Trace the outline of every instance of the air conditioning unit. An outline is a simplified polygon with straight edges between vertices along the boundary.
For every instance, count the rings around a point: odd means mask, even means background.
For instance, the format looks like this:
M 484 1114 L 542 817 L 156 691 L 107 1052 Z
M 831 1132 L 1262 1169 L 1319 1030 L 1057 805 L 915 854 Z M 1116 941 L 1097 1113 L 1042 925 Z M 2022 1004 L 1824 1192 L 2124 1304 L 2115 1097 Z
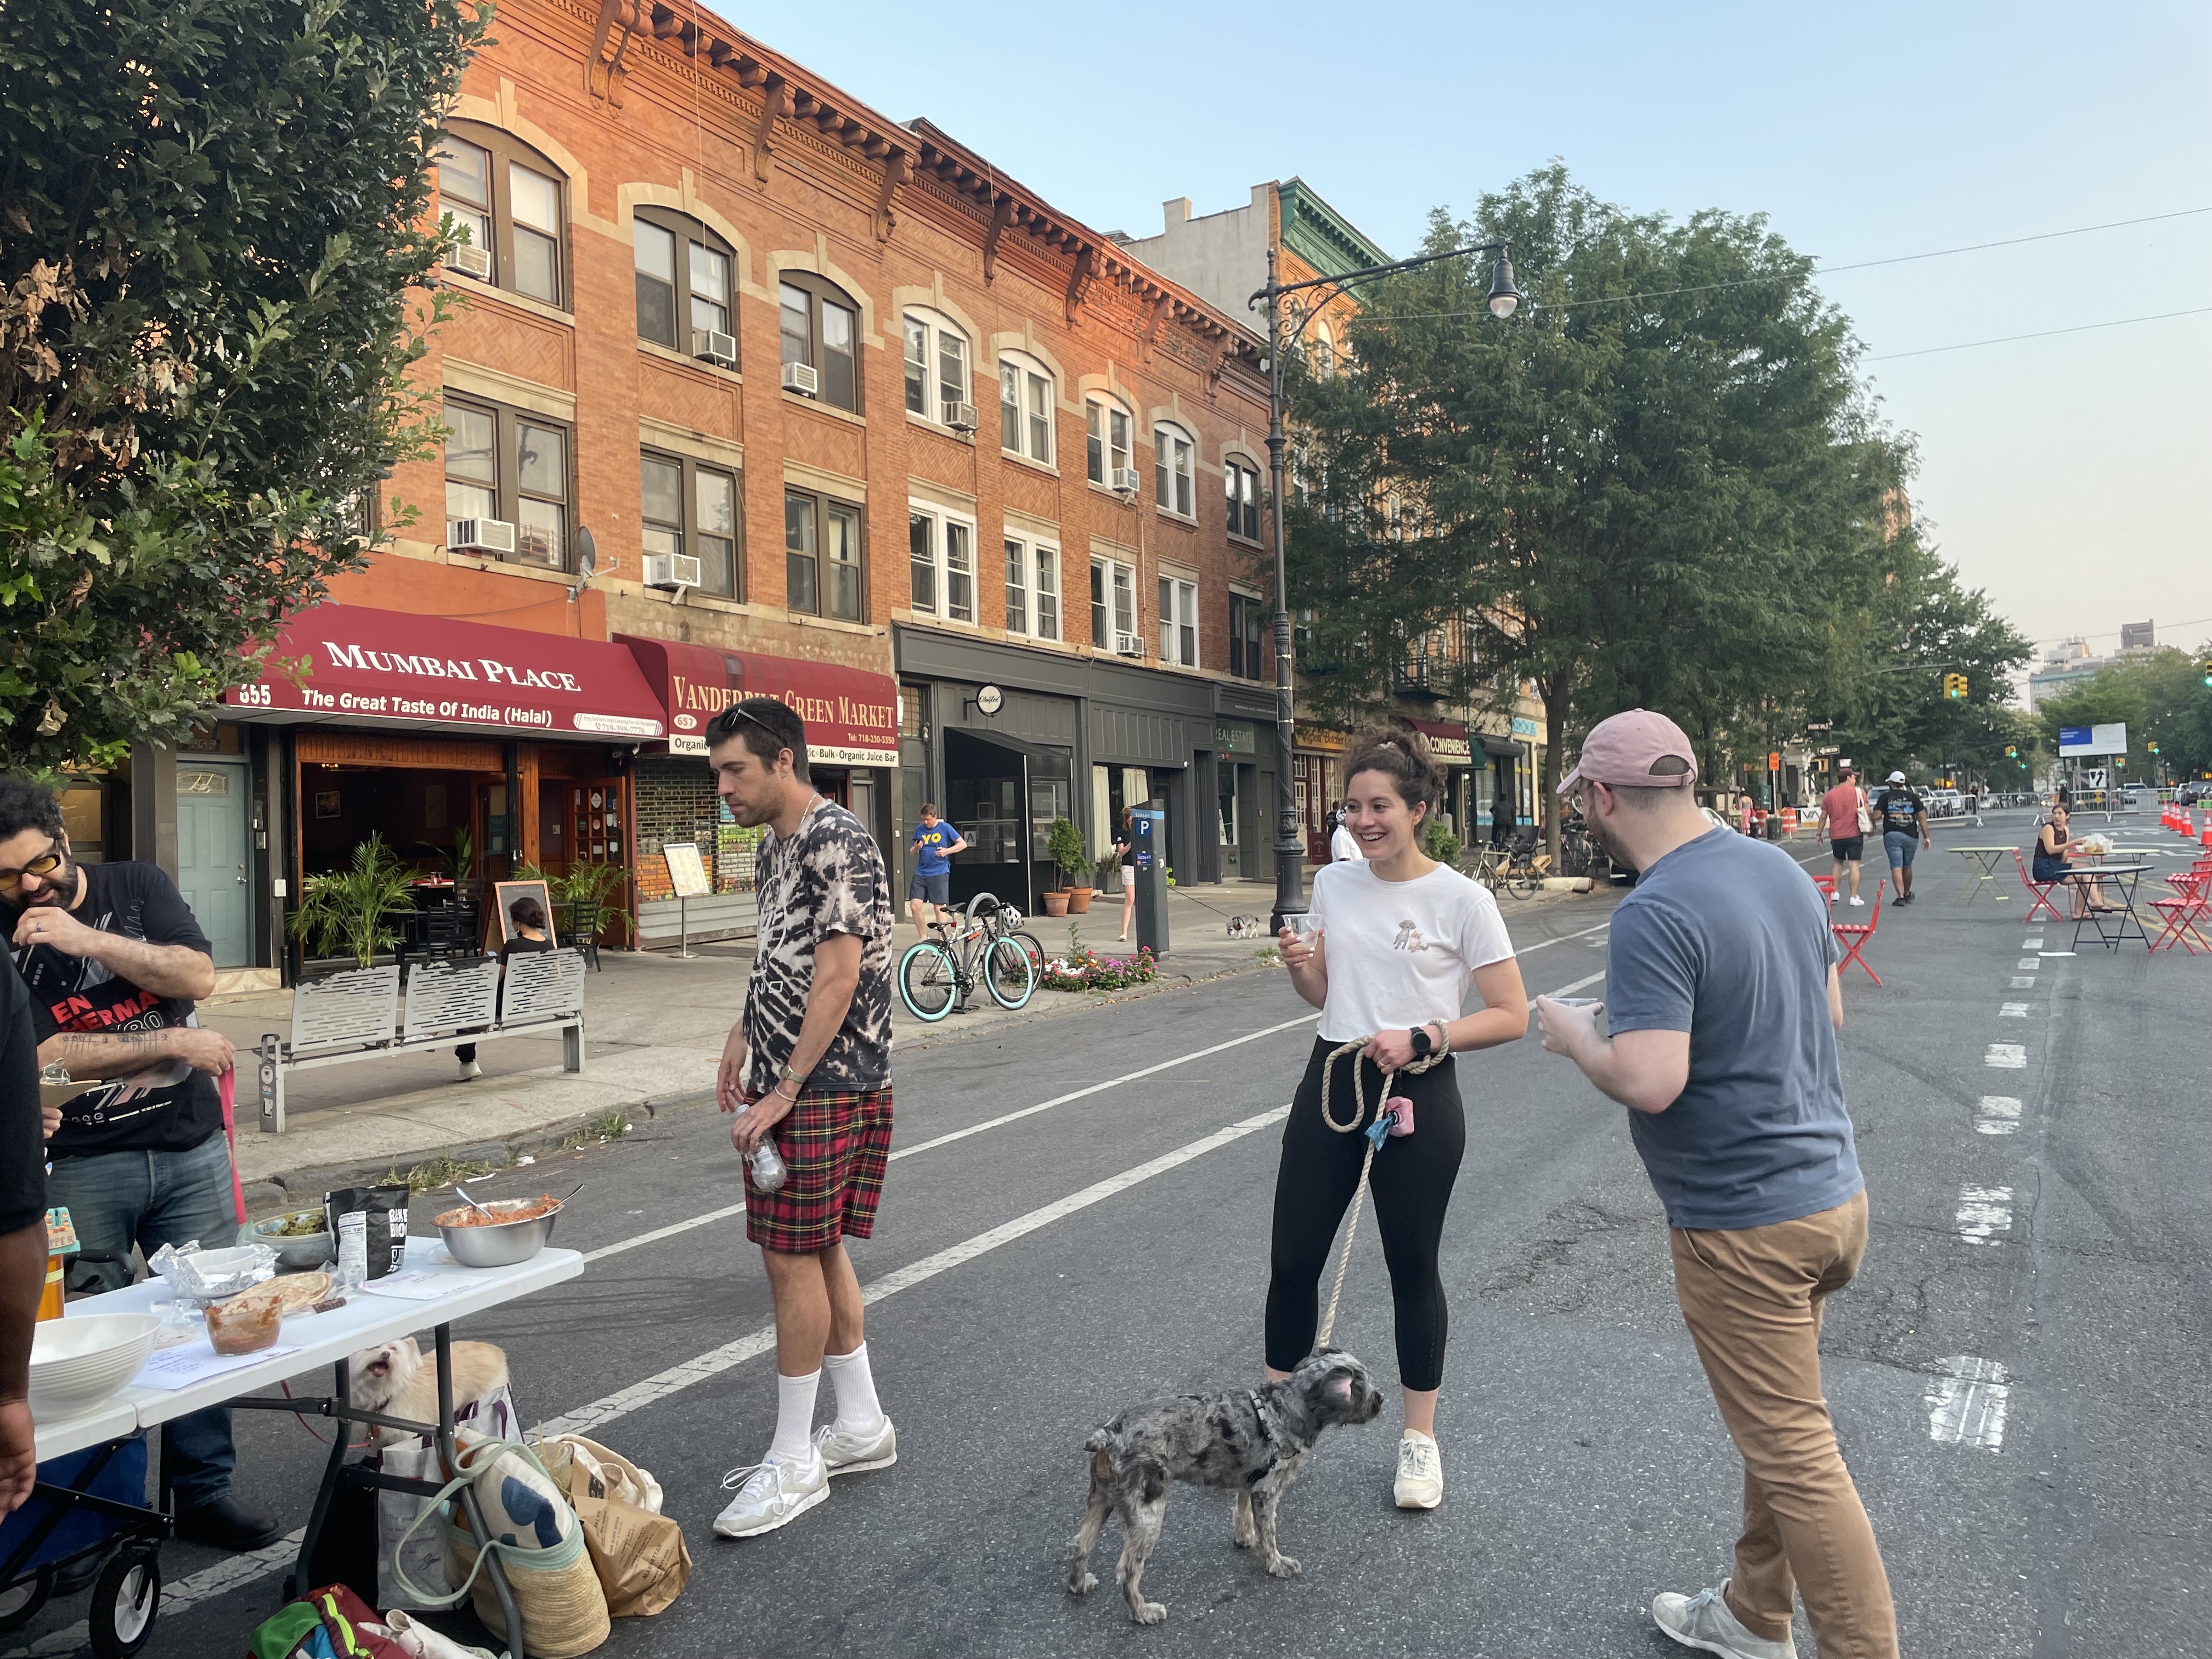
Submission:
M 448 522 L 447 546 L 453 550 L 514 555 L 517 547 L 517 528 L 513 523 L 492 519 L 466 519 Z
M 977 412 L 974 404 L 966 402 L 946 400 L 943 404 L 943 424 L 957 431 L 969 434 L 976 430 L 978 424 Z
M 1109 487 L 1117 493 L 1134 495 L 1139 488 L 1139 477 L 1137 470 L 1125 467 L 1110 469 L 1109 474 Z
M 679 554 L 647 555 L 643 561 L 644 583 L 648 588 L 679 591 L 684 588 L 701 586 L 702 574 L 702 562 L 696 556 Z
M 819 395 L 819 376 L 815 368 L 805 363 L 791 362 L 782 365 L 781 385 L 784 390 L 812 398 Z
M 490 250 L 468 243 L 460 243 L 449 251 L 445 262 L 447 267 L 480 280 L 489 280 L 492 274 L 492 257 Z
M 1116 631 L 1114 636 L 1115 655 L 1141 659 L 1145 654 L 1144 637 L 1139 634 Z
M 726 368 L 734 368 L 737 362 L 738 346 L 734 336 L 720 331 L 695 328 L 691 331 L 691 350 L 693 357 Z

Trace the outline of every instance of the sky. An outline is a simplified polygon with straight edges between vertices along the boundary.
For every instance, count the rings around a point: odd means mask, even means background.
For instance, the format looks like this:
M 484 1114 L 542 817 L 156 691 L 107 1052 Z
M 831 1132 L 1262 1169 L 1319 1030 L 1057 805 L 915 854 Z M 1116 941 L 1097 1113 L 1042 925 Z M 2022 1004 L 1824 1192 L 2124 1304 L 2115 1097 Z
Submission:
M 1711 3 L 1505 6 L 1365 0 L 1358 4 L 1060 6 L 969 0 L 921 24 L 911 6 L 866 1 L 751 17 L 724 3 L 734 21 L 897 120 L 924 115 L 1094 228 L 1157 234 L 1164 200 L 1188 196 L 1200 215 L 1243 204 L 1254 183 L 1297 175 L 1394 255 L 1413 252 L 1432 206 L 1468 214 L 1479 196 L 1558 157 L 1596 195 L 1636 211 L 1763 213 L 1791 246 L 1839 265 L 2212 207 L 2212 5 L 2191 3 L 1760 5 Z M 1918 441 L 1917 511 L 1938 550 L 2038 646 L 2074 634 L 2111 649 L 2122 623 L 2155 618 L 2162 644 L 2212 641 L 2212 309 L 2194 316 L 1863 364 L 1888 422 Z M 2212 210 L 2160 222 L 1824 276 L 1821 288 L 1852 319 L 1869 358 L 2212 306 Z

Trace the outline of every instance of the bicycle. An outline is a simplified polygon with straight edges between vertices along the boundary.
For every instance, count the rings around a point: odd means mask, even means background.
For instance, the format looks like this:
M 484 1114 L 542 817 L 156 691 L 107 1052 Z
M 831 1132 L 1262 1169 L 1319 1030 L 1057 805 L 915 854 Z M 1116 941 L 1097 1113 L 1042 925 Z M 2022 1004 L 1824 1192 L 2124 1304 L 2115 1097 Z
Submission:
M 1532 836 L 1516 836 L 1508 844 L 1497 873 L 1498 887 L 1517 900 L 1533 896 L 1550 872 L 1550 855 L 1534 853 L 1535 838 Z
M 978 981 L 994 1002 L 1010 1011 L 1019 1011 L 1032 998 L 1039 976 L 1028 950 L 992 920 L 994 913 L 1006 907 L 988 892 L 970 899 L 957 930 L 948 937 L 921 939 L 902 957 L 896 981 L 902 999 L 911 1015 L 926 1023 L 937 1023 L 965 1006 Z
M 1041 942 L 1023 926 L 1026 919 L 1023 913 L 1013 906 L 1002 902 L 988 913 L 988 925 L 1002 936 L 1012 939 L 1023 950 L 1029 960 L 1036 980 L 1041 985 L 1044 972 L 1045 955 Z
M 1504 849 L 1493 845 L 1485 845 L 1475 849 L 1471 863 L 1464 866 L 1464 871 L 1470 879 L 1492 890 L 1494 895 L 1499 884 L 1501 869 L 1505 859 Z

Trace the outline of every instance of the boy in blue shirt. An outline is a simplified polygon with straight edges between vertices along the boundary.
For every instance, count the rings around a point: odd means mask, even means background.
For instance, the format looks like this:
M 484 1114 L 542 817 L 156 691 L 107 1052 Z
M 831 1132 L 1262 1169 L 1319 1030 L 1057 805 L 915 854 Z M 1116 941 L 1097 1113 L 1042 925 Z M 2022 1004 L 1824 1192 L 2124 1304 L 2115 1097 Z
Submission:
M 933 805 L 925 804 L 910 842 L 915 860 L 909 885 L 908 908 L 918 934 L 925 933 L 929 923 L 922 915 L 925 902 L 932 908 L 931 921 L 942 921 L 942 908 L 949 902 L 950 858 L 969 846 L 954 826 L 939 817 Z

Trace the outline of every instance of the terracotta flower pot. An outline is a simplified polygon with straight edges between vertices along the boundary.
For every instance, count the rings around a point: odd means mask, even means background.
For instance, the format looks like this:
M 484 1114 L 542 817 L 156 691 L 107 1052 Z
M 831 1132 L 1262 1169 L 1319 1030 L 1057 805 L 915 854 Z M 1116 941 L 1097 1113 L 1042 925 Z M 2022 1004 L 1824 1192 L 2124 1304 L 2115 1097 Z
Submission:
M 1065 916 L 1069 911 L 1070 896 L 1066 891 L 1052 890 L 1044 892 L 1042 896 L 1046 915 L 1056 917 Z
M 1087 914 L 1090 908 L 1094 890 L 1085 886 L 1071 888 L 1068 891 L 1067 914 L 1073 915 Z

